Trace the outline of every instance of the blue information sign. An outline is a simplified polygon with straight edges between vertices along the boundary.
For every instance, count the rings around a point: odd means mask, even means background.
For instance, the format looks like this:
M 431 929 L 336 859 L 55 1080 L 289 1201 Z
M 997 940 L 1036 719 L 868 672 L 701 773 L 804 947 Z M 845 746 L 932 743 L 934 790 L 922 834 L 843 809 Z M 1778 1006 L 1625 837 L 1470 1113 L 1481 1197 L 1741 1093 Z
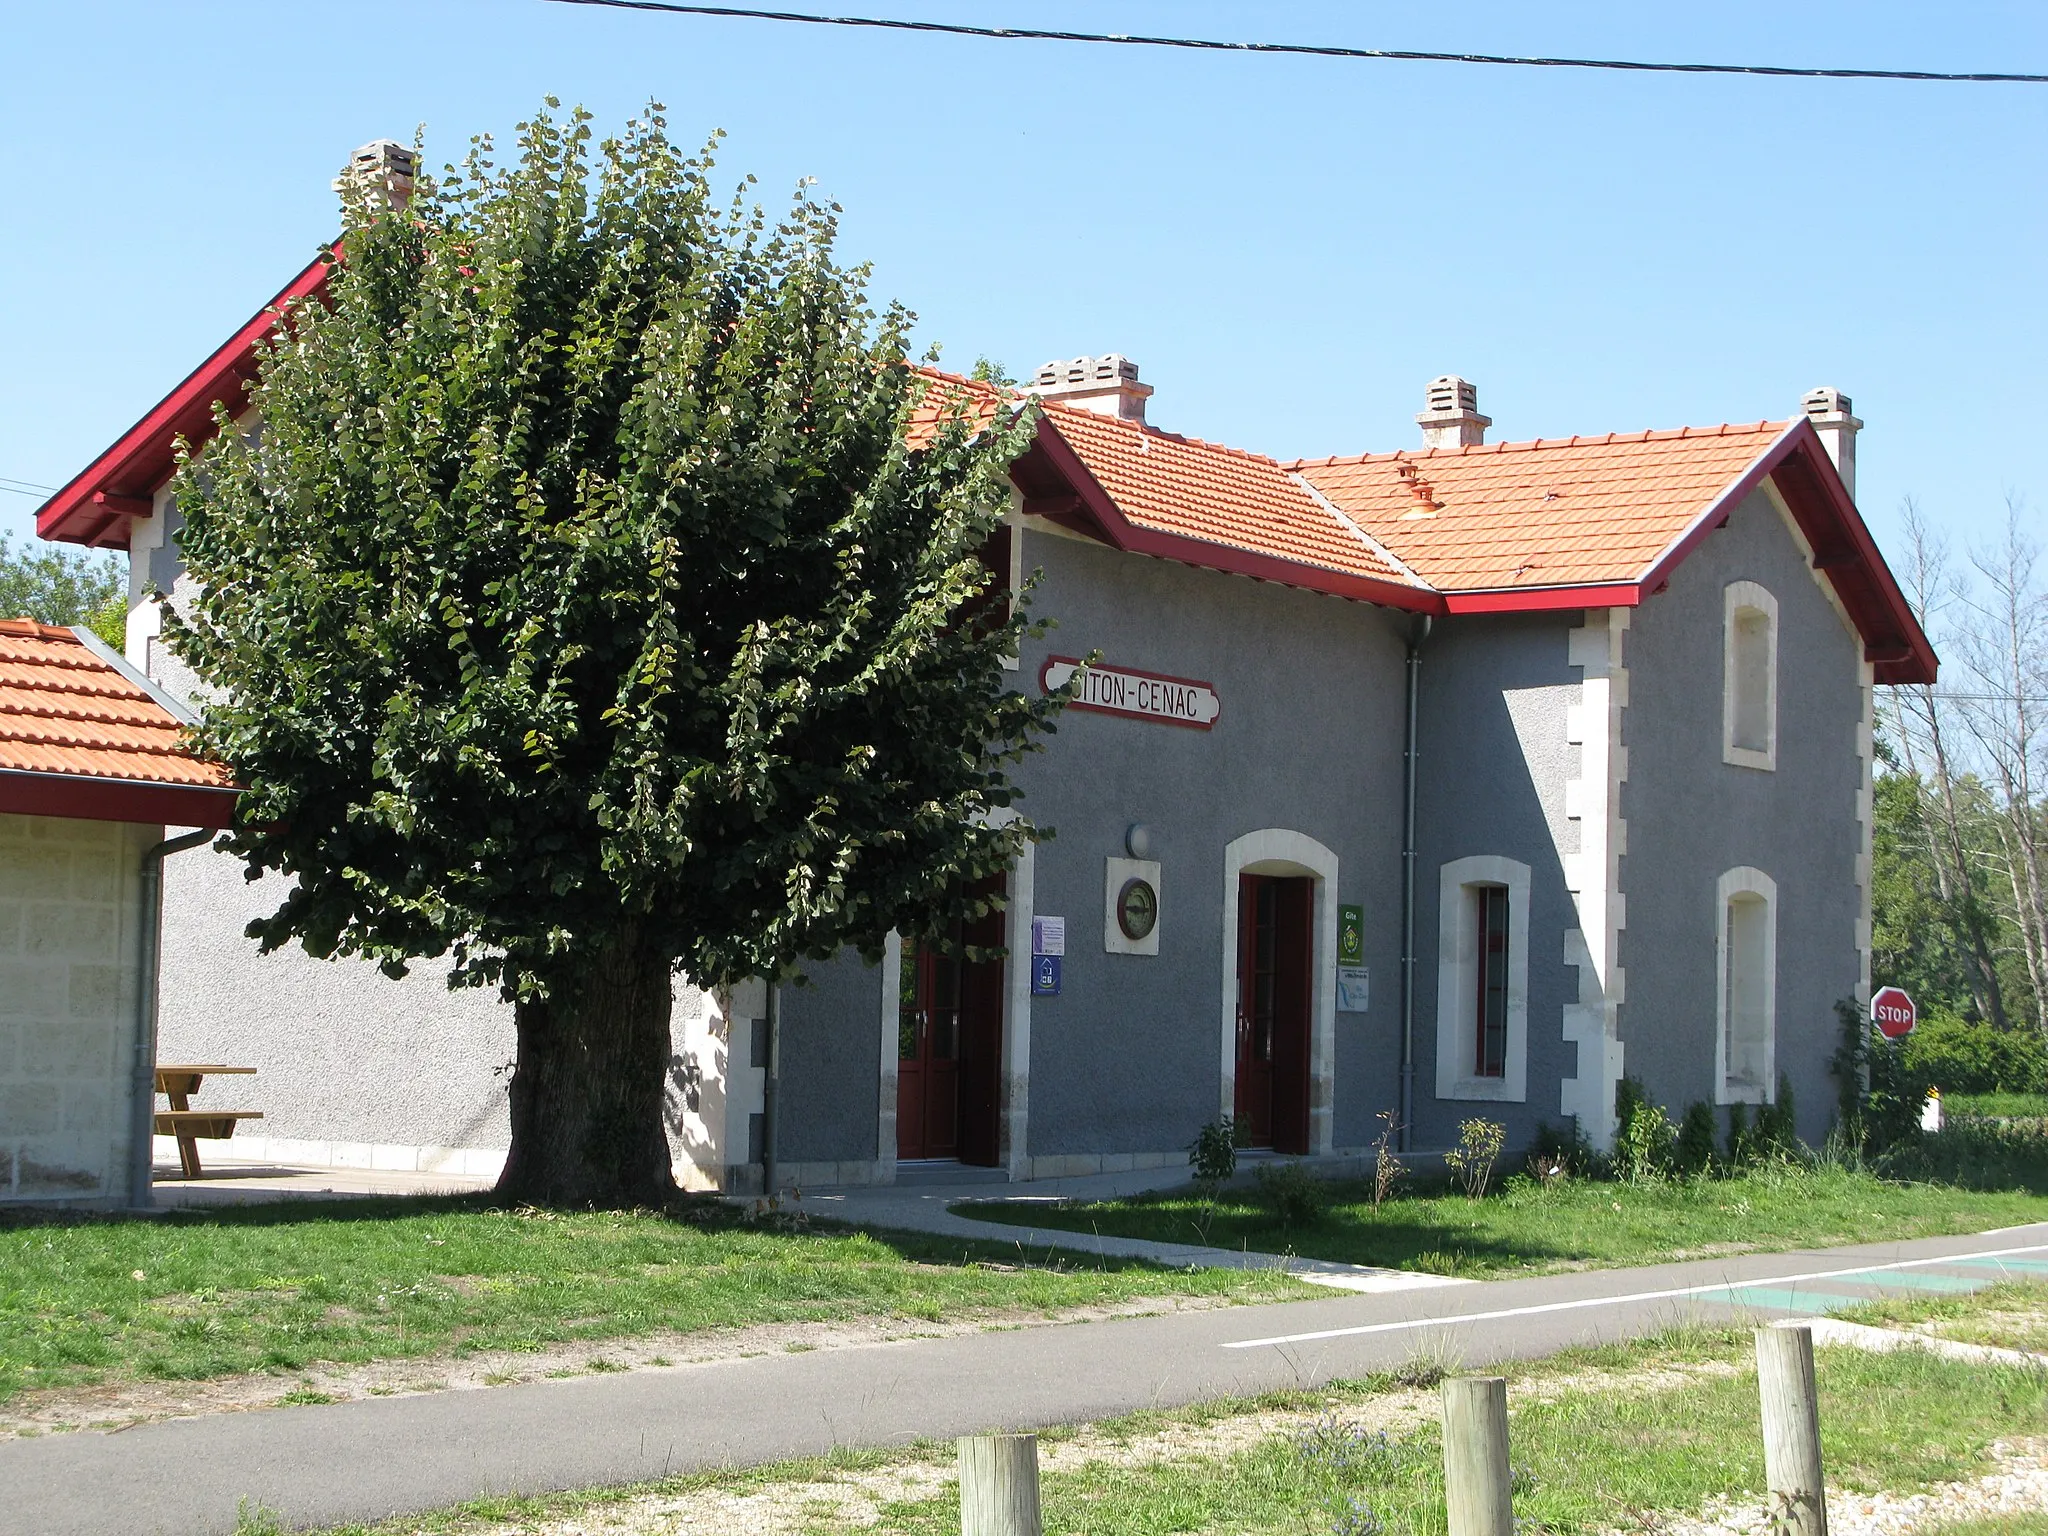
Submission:
M 1032 956 L 1032 978 L 1031 991 L 1034 996 L 1060 996 L 1062 975 L 1062 956 L 1041 954 Z

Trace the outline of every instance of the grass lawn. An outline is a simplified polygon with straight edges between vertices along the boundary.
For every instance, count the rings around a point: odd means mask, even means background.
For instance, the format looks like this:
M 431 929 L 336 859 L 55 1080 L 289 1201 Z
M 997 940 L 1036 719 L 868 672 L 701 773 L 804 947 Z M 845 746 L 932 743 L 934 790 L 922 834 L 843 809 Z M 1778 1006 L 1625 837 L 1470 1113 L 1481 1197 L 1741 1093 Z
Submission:
M 1833 1168 L 1767 1168 L 1728 1178 L 1637 1184 L 1568 1180 L 1547 1187 L 1521 1176 L 1482 1201 L 1451 1193 L 1417 1193 L 1390 1200 L 1376 1215 L 1361 1182 L 1331 1184 L 1332 1206 L 1315 1222 L 1284 1226 L 1254 1188 L 1226 1188 L 1212 1208 L 1186 1188 L 1096 1203 L 1007 1205 L 990 1202 L 954 1206 L 958 1213 L 987 1220 L 1185 1243 L 1199 1243 L 1471 1277 L 1489 1277 L 1660 1262 L 1690 1257 L 1974 1232 L 2048 1219 L 2048 1198 L 2022 1193 L 1985 1193 L 1927 1184 L 1905 1184 Z
M 1301 1293 L 1296 1283 L 1269 1274 L 1165 1271 L 1148 1265 L 1021 1254 L 1015 1246 L 824 1229 L 782 1234 L 751 1227 L 721 1206 L 688 1219 L 656 1214 L 564 1214 L 491 1210 L 477 1199 L 310 1202 L 173 1213 L 161 1217 L 0 1225 L 0 1402 L 24 1390 L 136 1378 L 200 1379 L 247 1371 L 294 1371 L 314 1363 L 349 1363 L 780 1322 L 874 1316 L 936 1320 L 994 1312 L 1048 1312 L 1149 1296 L 1219 1295 L 1262 1300 Z
M 1395 1375 L 1043 1433 L 1042 1486 L 1048 1536 L 1160 1536 L 1170 1532 L 1441 1536 L 1445 1528 L 1438 1432 L 1431 1369 L 1422 1360 Z M 1583 1350 L 1508 1368 L 1517 1527 L 1538 1532 L 1650 1531 L 1714 1502 L 1760 1504 L 1764 1472 L 1750 1330 L 1692 1330 L 1636 1343 Z M 734 1511 L 732 1500 L 756 1497 L 747 1528 L 835 1536 L 861 1529 L 883 1536 L 951 1536 L 960 1529 L 957 1493 L 946 1476 L 951 1446 L 924 1445 L 903 1453 L 851 1453 L 806 1463 L 678 1479 L 647 1487 L 482 1502 L 454 1510 L 348 1530 L 348 1536 L 561 1536 L 593 1530 L 666 1531 L 670 1511 Z M 1973 1480 L 1991 1470 L 1993 1443 L 2048 1434 L 2048 1372 L 1985 1368 L 1909 1351 L 1882 1356 L 1824 1348 L 1817 1365 L 1829 1486 L 1865 1493 L 1913 1491 L 1933 1483 Z M 2048 1286 L 2035 1283 L 1984 1293 L 1984 1308 L 2048 1309 Z M 1957 1528 L 1971 1536 L 2034 1536 L 2048 1521 L 2024 1514 Z M 1901 1320 L 1973 1306 L 1971 1298 L 1901 1303 Z M 833 1493 L 857 1484 L 880 1506 L 850 1515 Z

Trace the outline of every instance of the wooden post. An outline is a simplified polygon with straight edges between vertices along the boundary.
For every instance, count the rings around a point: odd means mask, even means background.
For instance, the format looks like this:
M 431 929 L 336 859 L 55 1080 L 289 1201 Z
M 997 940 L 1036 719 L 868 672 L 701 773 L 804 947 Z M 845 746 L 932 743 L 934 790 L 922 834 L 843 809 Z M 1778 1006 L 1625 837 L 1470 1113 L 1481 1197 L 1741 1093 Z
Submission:
M 1773 1528 L 1787 1536 L 1826 1536 L 1827 1528 L 1812 1335 L 1810 1326 L 1766 1327 L 1756 1330 L 1756 1350 L 1767 1483 L 1771 1499 Z
M 1442 1383 L 1444 1457 L 1449 1536 L 1513 1536 L 1505 1378 L 1449 1378 Z
M 1035 1434 L 962 1437 L 957 1442 L 962 1536 L 1042 1536 Z

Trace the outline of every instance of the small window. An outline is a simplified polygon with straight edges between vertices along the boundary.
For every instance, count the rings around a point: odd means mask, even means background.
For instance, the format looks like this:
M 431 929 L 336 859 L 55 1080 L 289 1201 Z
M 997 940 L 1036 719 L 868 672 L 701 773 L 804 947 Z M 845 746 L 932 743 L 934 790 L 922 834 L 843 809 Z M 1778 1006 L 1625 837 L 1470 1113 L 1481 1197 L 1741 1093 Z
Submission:
M 1509 936 L 1508 892 L 1505 886 L 1485 885 L 1470 888 L 1477 909 L 1475 916 L 1478 945 L 1478 976 L 1474 979 L 1477 999 L 1474 1077 L 1500 1079 L 1506 1074 Z
M 1775 769 L 1776 717 L 1777 603 L 1771 592 L 1754 582 L 1740 581 L 1727 585 L 1724 600 L 1724 762 L 1767 771 Z
M 1496 856 L 1473 856 L 1442 865 L 1438 973 L 1437 1097 L 1448 1100 L 1471 1099 L 1522 1103 L 1526 1098 L 1529 865 Z
M 1767 874 L 1745 866 L 1725 873 L 1719 881 L 1718 1073 L 1717 1102 L 1764 1103 L 1775 1098 L 1775 884 Z

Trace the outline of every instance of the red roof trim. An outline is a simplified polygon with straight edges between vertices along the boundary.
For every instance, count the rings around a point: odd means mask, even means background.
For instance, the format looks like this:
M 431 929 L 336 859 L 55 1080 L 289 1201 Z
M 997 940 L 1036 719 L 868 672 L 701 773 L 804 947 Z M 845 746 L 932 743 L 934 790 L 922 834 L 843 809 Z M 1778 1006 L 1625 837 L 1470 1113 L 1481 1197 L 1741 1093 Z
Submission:
M 234 405 L 242 384 L 255 375 L 254 345 L 273 329 L 277 307 L 318 292 L 326 280 L 328 260 L 324 252 L 213 354 L 77 476 L 45 502 L 35 516 L 40 538 L 122 549 L 128 547 L 128 528 L 135 515 L 133 500 L 147 501 L 175 469 L 175 441 L 181 435 L 196 443 L 212 435 L 212 405 L 219 400 Z
M 1795 419 L 1745 473 L 1709 505 L 1639 579 L 1644 591 L 1656 591 L 1699 542 L 1722 524 L 1735 505 L 1769 479 L 1777 487 L 1814 556 L 1815 569 L 1832 587 L 1865 642 L 1865 659 L 1873 663 L 1879 684 L 1934 683 L 1939 659 L 1882 556 L 1812 424 L 1803 415 Z
M 222 829 L 230 825 L 239 791 L 79 775 L 0 769 L 0 813 L 50 816 L 64 818 Z
M 1069 485 L 1113 545 L 1119 549 L 1351 599 L 1433 614 L 1445 613 L 1443 598 L 1436 592 L 1347 573 L 1185 535 L 1139 526 L 1125 515 L 1058 431 L 1050 411 L 1041 414 L 1034 446 Z
M 1603 583 L 1586 585 L 1449 592 L 1445 597 L 1445 611 L 1452 615 L 1484 613 L 1538 612 L 1571 609 L 1638 606 L 1644 594 L 1644 586 L 1634 583 Z

